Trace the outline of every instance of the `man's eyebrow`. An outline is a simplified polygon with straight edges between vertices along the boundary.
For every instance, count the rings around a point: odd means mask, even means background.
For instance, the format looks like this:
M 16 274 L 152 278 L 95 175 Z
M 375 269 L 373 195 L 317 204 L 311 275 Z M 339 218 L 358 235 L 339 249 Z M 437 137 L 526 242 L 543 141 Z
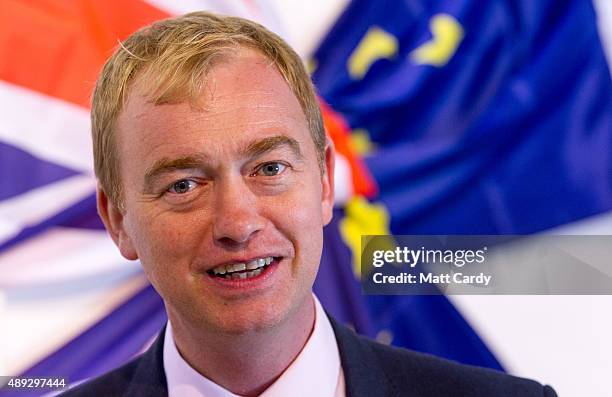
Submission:
M 156 178 L 166 173 L 178 170 L 200 168 L 205 161 L 205 157 L 200 155 L 189 155 L 184 157 L 174 158 L 163 158 L 158 160 L 150 167 L 146 170 L 144 178 L 144 184 L 145 190 L 154 184 Z M 284 135 L 277 135 L 258 140 L 247 145 L 243 152 L 246 157 L 256 157 L 273 150 L 283 147 L 288 147 L 299 159 L 303 159 L 299 144 L 295 139 Z
M 204 161 L 204 157 L 199 155 L 191 155 L 177 158 L 163 158 L 158 160 L 150 167 L 146 170 L 144 178 L 144 183 L 145 189 L 153 184 L 156 178 L 165 173 L 178 170 L 191 169 L 201 167 Z
M 264 138 L 256 141 L 249 144 L 244 151 L 246 157 L 256 157 L 281 147 L 288 147 L 299 160 L 303 158 L 299 143 L 294 139 L 285 135 L 277 135 Z

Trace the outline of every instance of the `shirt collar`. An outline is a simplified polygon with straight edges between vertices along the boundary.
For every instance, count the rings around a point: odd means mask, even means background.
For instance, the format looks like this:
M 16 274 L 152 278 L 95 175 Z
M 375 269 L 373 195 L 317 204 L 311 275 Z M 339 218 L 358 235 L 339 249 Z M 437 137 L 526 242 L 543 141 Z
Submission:
M 313 295 L 315 306 L 315 323 L 313 331 L 302 350 L 291 364 L 271 386 L 262 393 L 259 397 L 304 396 L 324 396 L 332 397 L 336 395 L 339 387 L 343 386 L 339 351 L 331 324 L 318 299 Z M 164 339 L 163 362 L 167 381 L 169 397 L 239 397 L 196 372 L 180 355 L 173 340 L 171 325 L 168 321 Z

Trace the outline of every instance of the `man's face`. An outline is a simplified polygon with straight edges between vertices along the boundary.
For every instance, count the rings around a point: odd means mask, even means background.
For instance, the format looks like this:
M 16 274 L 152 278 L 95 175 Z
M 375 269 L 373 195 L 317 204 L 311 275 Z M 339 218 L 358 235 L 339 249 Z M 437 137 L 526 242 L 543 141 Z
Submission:
M 141 81 L 135 84 L 117 123 L 117 143 L 124 196 L 125 211 L 123 215 L 115 214 L 117 228 L 112 233 L 123 255 L 131 259 L 139 258 L 149 279 L 164 299 L 171 320 L 186 326 L 206 327 L 213 332 L 238 333 L 277 325 L 308 304 L 322 249 L 322 228 L 331 218 L 333 202 L 333 154 L 331 148 L 327 152 L 328 171 L 322 176 L 306 119 L 298 101 L 276 68 L 259 53 L 244 49 L 215 66 L 208 75 L 199 106 L 193 107 L 189 103 L 154 105 L 142 96 Z M 241 263 L 256 270 L 241 270 Z

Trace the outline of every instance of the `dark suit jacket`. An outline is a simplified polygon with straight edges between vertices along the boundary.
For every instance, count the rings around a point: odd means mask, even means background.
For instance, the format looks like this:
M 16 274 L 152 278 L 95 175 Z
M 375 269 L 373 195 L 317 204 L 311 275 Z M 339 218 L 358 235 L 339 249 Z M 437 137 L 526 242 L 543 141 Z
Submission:
M 330 319 L 338 342 L 348 397 L 376 397 L 391 396 L 422 397 L 474 397 L 478 396 L 491 397 L 555 397 L 556 393 L 548 386 L 543 386 L 532 380 L 514 377 L 497 371 L 465 365 L 409 350 L 386 346 L 359 336 L 346 327 Z M 110 396 L 114 397 L 125 396 L 167 396 L 167 388 L 163 364 L 163 331 L 150 348 L 140 356 L 121 367 L 70 390 L 61 396 L 71 397 Z

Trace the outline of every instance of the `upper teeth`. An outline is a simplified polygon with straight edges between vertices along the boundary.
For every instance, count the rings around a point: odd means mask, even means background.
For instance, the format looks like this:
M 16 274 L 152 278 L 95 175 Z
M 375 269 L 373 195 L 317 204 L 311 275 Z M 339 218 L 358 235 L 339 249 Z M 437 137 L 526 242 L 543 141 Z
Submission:
M 268 257 L 262 258 L 255 259 L 247 263 L 238 263 L 223 265 L 217 267 L 211 270 L 216 274 L 222 274 L 241 271 L 248 270 L 254 270 L 270 264 L 273 260 L 273 257 Z

